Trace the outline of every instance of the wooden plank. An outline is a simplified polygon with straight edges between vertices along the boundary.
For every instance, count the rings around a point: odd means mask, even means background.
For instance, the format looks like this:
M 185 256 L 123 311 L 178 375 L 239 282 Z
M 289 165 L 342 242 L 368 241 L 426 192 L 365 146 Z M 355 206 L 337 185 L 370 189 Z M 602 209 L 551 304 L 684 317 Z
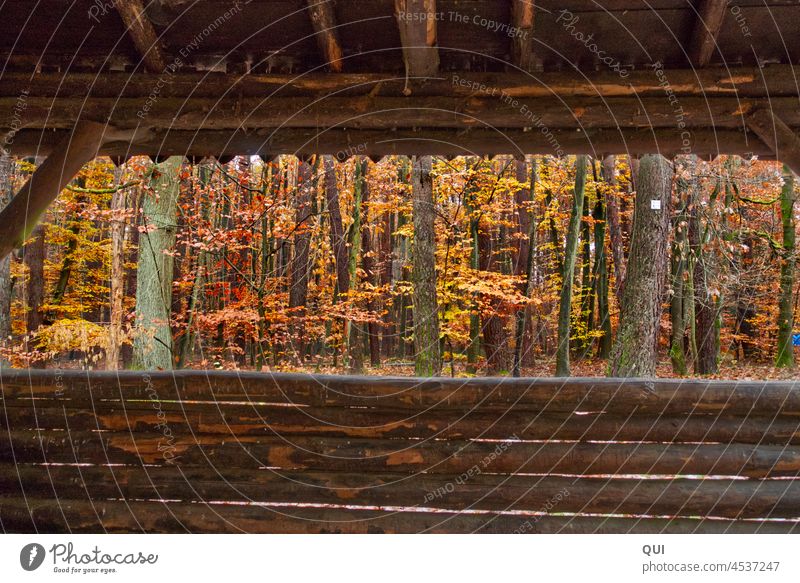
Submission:
M 236 130 L 242 128 L 331 128 L 378 129 L 419 127 L 432 128 L 531 128 L 542 133 L 558 128 L 587 130 L 597 128 L 669 128 L 680 134 L 674 105 L 662 97 L 651 97 L 635 100 L 625 97 L 606 98 L 526 98 L 518 100 L 478 95 L 468 98 L 444 97 L 331 97 L 324 99 L 298 98 L 241 98 L 230 104 L 218 98 L 162 98 L 149 102 L 142 98 L 28 98 L 25 115 L 28 128 L 71 128 L 77 119 L 101 121 L 122 129 L 151 128 L 168 128 L 174 130 Z M 800 126 L 800 115 L 795 98 L 754 99 L 686 97 L 681 100 L 681 119 L 686 128 L 741 128 L 745 114 L 768 106 L 790 126 Z M 0 108 L 12 110 L 17 98 L 0 98 Z M 687 147 L 691 147 L 691 131 L 689 133 Z
M 492 89 L 515 98 L 556 97 L 664 97 L 664 86 L 651 69 L 633 70 L 624 80 L 616 72 L 605 70 L 580 72 L 522 72 L 488 73 L 477 71 L 459 71 L 443 73 L 414 88 L 414 96 L 445 96 L 466 97 Z M 306 97 L 319 98 L 331 94 L 343 96 L 372 95 L 392 97 L 404 95 L 405 77 L 394 74 L 366 73 L 314 73 L 286 75 L 274 74 L 229 75 L 220 73 L 191 73 L 180 71 L 169 77 L 169 84 L 161 83 L 158 96 L 168 98 L 221 98 L 232 94 L 237 97 Z M 710 67 L 702 70 L 666 69 L 662 72 L 675 96 L 762 98 L 767 97 L 790 97 L 797 94 L 796 78 L 800 77 L 800 66 L 770 64 L 761 69 L 749 67 Z M 28 73 L 5 72 L 0 79 L 0 95 L 17 98 L 21 88 L 27 88 L 30 97 L 148 97 L 159 84 L 160 74 L 105 72 L 102 76 L 70 70 L 68 74 L 43 71 L 32 76 Z
M 146 468 L 103 466 L 40 466 L 19 465 L 1 468 L 0 490 L 6 495 L 74 500 L 79 499 L 100 501 L 108 499 L 147 500 L 174 500 L 186 502 L 223 501 L 238 503 L 281 504 L 286 503 L 302 504 L 397 507 L 421 510 L 429 508 L 452 510 L 523 511 L 538 512 L 545 508 L 557 513 L 658 515 L 663 516 L 701 516 L 723 518 L 800 518 L 800 480 L 756 480 L 638 479 L 576 478 L 479 474 L 445 475 L 421 474 L 405 478 L 394 474 L 368 474 L 259 471 L 211 467 L 201 468 L 166 467 Z
M 747 127 L 755 133 L 774 153 L 777 158 L 784 163 L 796 174 L 800 175 L 800 137 L 785 122 L 776 112 L 770 109 L 758 109 L 746 118 Z
M 754 477 L 796 476 L 800 469 L 800 448 L 794 447 L 733 444 L 667 444 L 433 440 L 418 441 L 305 437 L 241 436 L 225 440 L 215 435 L 174 435 L 167 425 L 162 432 L 147 433 L 115 432 L 104 433 L 45 431 L 10 431 L 0 435 L 0 462 L 61 463 L 179 464 L 182 468 L 212 463 L 223 467 L 257 468 L 263 466 L 299 470 L 460 474 L 477 465 L 493 473 L 539 473 L 580 475 L 635 474 L 745 476 Z
M 515 29 L 512 39 L 512 61 L 514 65 L 525 71 L 532 71 L 535 65 L 534 50 L 535 0 L 512 0 L 512 22 Z
M 148 72 L 161 74 L 166 71 L 168 60 L 161 47 L 159 39 L 152 25 L 145 12 L 142 0 L 126 0 L 115 2 L 113 5 L 118 12 L 127 30 L 128 34 L 133 42 Z
M 457 412 L 435 409 L 416 412 L 330 407 L 276 407 L 256 405 L 220 405 L 213 403 L 170 402 L 121 404 L 96 401 L 84 409 L 66 408 L 57 402 L 50 403 L 8 400 L 0 410 L 0 429 L 24 430 L 38 429 L 125 431 L 153 432 L 168 424 L 173 433 L 208 434 L 223 436 L 268 435 L 294 436 L 299 435 L 364 438 L 394 438 L 503 439 L 513 434 L 527 440 L 686 442 L 745 443 L 769 445 L 800 445 L 800 419 L 789 417 L 765 417 L 722 415 L 617 415 L 605 413 L 574 415 L 507 411 L 487 412 L 476 410 Z
M 407 78 L 426 78 L 436 76 L 439 68 L 439 58 L 437 45 L 436 20 L 437 15 L 436 0 L 395 0 L 395 16 L 398 24 L 403 51 L 403 56 L 406 74 Z
M 70 131 L 64 135 L 50 153 L 48 157 L 34 172 L 0 214 L 0 259 L 4 258 L 14 249 L 22 245 L 38 222 L 40 217 L 65 186 L 80 170 L 84 164 L 95 157 L 103 141 L 106 128 L 104 124 L 85 121 L 70 124 Z
M 600 158 L 612 153 L 634 155 L 658 152 L 666 156 L 679 155 L 685 146 L 681 133 L 672 129 L 554 129 L 549 133 L 516 129 L 444 129 L 430 128 L 383 130 L 268 128 L 253 130 L 240 128 L 236 130 L 203 131 L 179 131 L 163 130 L 138 132 L 133 142 L 129 139 L 108 142 L 99 152 L 113 157 L 139 155 L 233 156 L 238 155 L 260 155 L 268 158 L 289 153 L 298 155 L 331 154 L 342 160 L 354 154 L 373 156 L 402 155 L 494 155 L 498 153 L 510 153 L 519 156 L 532 153 L 555 154 L 587 154 Z M 775 154 L 754 135 L 737 130 L 720 128 L 716 130 L 692 130 L 691 143 L 692 153 L 711 157 L 723 154 L 747 154 L 770 160 Z M 22 156 L 47 154 L 64 135 L 65 130 L 19 130 L 11 146 L 11 153 Z
M 67 500 L 0 498 L 0 520 L 8 533 L 104 533 L 108 532 L 197 533 L 528 533 L 552 534 L 557 533 L 649 533 L 788 533 L 800 531 L 799 521 L 769 521 L 684 519 L 550 516 L 462 513 L 399 512 L 390 510 L 325 508 L 295 508 L 260 506 L 240 506 L 182 503 L 114 501 L 92 502 Z
M 697 18 L 690 42 L 689 57 L 692 64 L 696 67 L 705 67 L 710 61 L 717 46 L 717 41 L 725 16 L 729 0 L 701 0 L 697 12 Z
M 0 374 L 0 392 L 5 400 L 22 399 L 55 399 L 65 406 L 82 407 L 97 400 L 150 402 L 156 400 L 265 402 L 314 406 L 344 406 L 405 409 L 452 409 L 507 410 L 546 412 L 595 412 L 673 414 L 725 413 L 758 416 L 800 415 L 800 384 L 796 381 L 725 381 L 698 379 L 676 379 L 554 378 L 524 378 L 490 377 L 470 379 L 317 375 L 293 373 L 266 373 L 180 370 L 156 372 L 118 371 L 76 371 L 1 369 Z
M 308 10 L 319 48 L 327 67 L 331 72 L 340 73 L 343 67 L 342 58 L 343 54 L 339 38 L 336 19 L 331 0 L 308 0 Z

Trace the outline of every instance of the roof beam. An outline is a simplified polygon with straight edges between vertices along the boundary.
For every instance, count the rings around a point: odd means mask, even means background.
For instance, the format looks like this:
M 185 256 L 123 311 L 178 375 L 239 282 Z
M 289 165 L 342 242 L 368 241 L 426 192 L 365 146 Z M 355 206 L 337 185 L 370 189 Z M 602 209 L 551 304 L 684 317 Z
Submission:
M 727 6 L 729 0 L 701 0 L 698 12 L 698 17 L 695 23 L 690 44 L 689 57 L 692 65 L 699 68 L 704 67 L 709 63 L 717 45 L 717 38 L 723 23 Z
M 342 160 L 354 155 L 378 156 L 393 155 L 484 155 L 502 153 L 521 155 L 535 153 L 554 155 L 565 154 L 588 154 L 598 157 L 608 154 L 641 154 L 657 152 L 669 157 L 681 153 L 684 145 L 680 132 L 670 129 L 607 129 L 585 130 L 553 129 L 551 137 L 535 131 L 477 128 L 469 130 L 434 128 L 384 130 L 263 128 L 259 130 L 166 130 L 140 131 L 132 138 L 120 138 L 103 145 L 99 152 L 104 155 L 126 158 L 135 155 L 233 156 L 238 155 L 260 155 L 267 158 L 282 154 L 331 154 Z M 692 152 L 700 156 L 749 153 L 764 158 L 772 158 L 772 151 L 755 136 L 736 129 L 698 130 L 692 132 Z M 26 130 L 19 131 L 11 145 L 11 153 L 18 156 L 45 155 L 64 137 L 66 130 Z
M 147 70 L 152 73 L 161 73 L 166 69 L 168 61 L 162 49 L 152 24 L 145 13 L 142 0 L 121 0 L 113 3 L 116 8 L 139 55 Z
M 109 123 L 120 129 L 143 127 L 183 130 L 258 128 L 270 127 L 383 129 L 424 127 L 459 128 L 491 127 L 504 128 L 530 128 L 541 133 L 557 128 L 666 128 L 679 132 L 673 103 L 659 96 L 637 98 L 619 97 L 600 99 L 589 97 L 542 97 L 507 100 L 493 97 L 421 96 L 409 101 L 407 97 L 374 97 L 366 96 L 320 98 L 310 97 L 242 98 L 238 99 L 163 97 L 150 101 L 145 98 L 105 98 L 83 97 L 57 98 L 29 96 L 26 102 L 25 125 L 31 128 L 69 128 L 79 119 Z M 771 107 L 792 127 L 800 126 L 800 114 L 796 97 L 742 99 L 735 97 L 682 97 L 681 129 L 741 128 L 745 114 L 758 108 Z M 0 110 L 13 111 L 17 97 L 0 97 Z
M 319 47 L 328 68 L 332 72 L 338 73 L 342 72 L 342 59 L 343 55 L 341 45 L 338 36 L 336 18 L 333 9 L 332 0 L 308 0 L 308 8 L 311 21 Z
M 514 65 L 526 71 L 533 71 L 534 64 L 533 39 L 535 16 L 535 0 L 512 0 L 512 15 L 513 25 L 516 30 L 512 40 L 512 61 Z
M 664 96 L 664 88 L 659 79 L 650 69 L 633 70 L 624 80 L 612 71 L 597 71 L 584 74 L 569 72 L 506 73 L 458 72 L 449 73 L 415 88 L 415 96 L 456 96 L 465 97 L 495 94 L 516 98 L 549 97 L 593 97 L 597 98 L 651 96 Z M 295 96 L 308 97 L 375 95 L 376 96 L 403 96 L 404 79 L 395 74 L 353 73 L 332 74 L 320 73 L 297 75 L 238 75 L 190 73 L 178 73 L 170 76 L 169 83 L 162 83 L 158 97 L 202 98 L 259 97 L 266 99 Z M 682 69 L 667 69 L 664 73 L 675 96 L 723 97 L 784 97 L 797 95 L 796 79 L 800 76 L 800 66 L 770 65 L 763 68 L 745 67 L 733 69 L 714 67 L 700 70 Z M 159 80 L 159 75 L 140 73 L 107 72 L 100 76 L 94 73 L 71 72 L 67 74 L 43 72 L 32 77 L 29 73 L 6 72 L 0 78 L 0 96 L 18 98 L 21 87 L 27 89 L 30 97 L 149 97 Z
M 746 120 L 747 127 L 761 139 L 778 160 L 787 165 L 795 174 L 800 175 L 800 138 L 797 133 L 788 126 L 775 112 L 765 108 L 754 111 Z
M 439 67 L 439 58 L 437 45 L 436 0 L 395 0 L 395 15 L 399 28 L 406 74 L 408 78 L 427 77 L 432 77 L 437 75 Z
M 62 133 L 53 146 L 48 157 L 34 172 L 11 201 L 0 213 L 0 259 L 4 258 L 14 249 L 22 245 L 38 222 L 40 217 L 51 203 L 80 170 L 84 164 L 96 157 L 104 138 L 106 124 L 79 121 L 72 130 Z

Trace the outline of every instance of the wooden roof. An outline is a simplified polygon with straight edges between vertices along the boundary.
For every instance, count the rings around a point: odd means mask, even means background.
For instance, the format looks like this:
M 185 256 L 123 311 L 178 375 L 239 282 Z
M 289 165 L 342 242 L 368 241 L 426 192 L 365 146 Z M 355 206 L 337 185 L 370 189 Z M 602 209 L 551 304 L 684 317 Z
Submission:
M 0 5 L 0 100 L 4 114 L 0 126 L 12 151 L 22 154 L 45 153 L 81 118 L 112 124 L 102 150 L 113 155 L 182 153 L 202 155 L 337 152 L 356 147 L 356 153 L 600 153 L 682 152 L 688 127 L 691 152 L 710 156 L 722 152 L 775 154 L 746 119 L 756 110 L 771 109 L 792 131 L 799 127 L 797 70 L 792 66 L 800 57 L 800 6 L 794 1 L 633 0 L 497 0 L 291 0 L 224 1 L 220 0 L 7 0 Z

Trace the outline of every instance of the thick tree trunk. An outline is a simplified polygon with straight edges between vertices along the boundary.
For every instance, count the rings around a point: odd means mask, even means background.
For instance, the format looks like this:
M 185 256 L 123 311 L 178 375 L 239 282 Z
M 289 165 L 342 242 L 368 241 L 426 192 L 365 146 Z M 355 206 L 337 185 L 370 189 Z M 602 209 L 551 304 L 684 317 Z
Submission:
M 433 193 L 431 172 L 433 160 L 429 155 L 413 159 L 412 179 L 413 199 L 413 216 L 414 230 L 412 280 L 413 284 L 415 371 L 415 375 L 425 377 L 441 375 L 442 362 L 439 333 L 438 304 L 437 300 L 435 252 L 435 203 Z
M 587 156 L 582 155 L 576 157 L 576 175 L 572 210 L 567 235 L 562 272 L 562 289 L 560 297 L 558 324 L 558 344 L 556 358 L 556 376 L 570 376 L 570 321 L 575 267 L 580 227 L 583 210 L 585 191 Z
M 178 195 L 180 190 L 180 172 L 183 159 L 179 156 L 171 156 L 164 163 L 153 166 L 150 184 L 154 193 L 145 195 L 142 214 L 144 231 L 140 234 L 139 243 L 136 301 L 136 335 L 134 341 L 134 367 L 142 369 L 173 369 L 173 348 L 170 320 L 172 297 L 173 263 L 171 252 L 175 246 Z
M 672 170 L 669 162 L 661 155 L 646 155 L 640 160 L 631 244 L 620 316 L 620 325 L 612 352 L 609 370 L 611 376 L 633 377 L 638 376 L 654 376 L 657 362 L 656 343 L 661 313 L 661 301 L 664 289 L 668 239 Z
M 323 159 L 324 181 L 327 208 L 330 225 L 331 246 L 334 254 L 336 274 L 336 295 L 342 295 L 349 290 L 347 243 L 344 232 L 340 207 L 336 172 L 335 159 L 327 154 Z
M 780 280 L 780 291 L 778 321 L 778 335 L 777 352 L 775 361 L 776 367 L 789 368 L 794 368 L 794 350 L 792 340 L 794 320 L 794 304 L 793 299 L 794 279 L 794 273 L 796 261 L 795 252 L 795 243 L 796 235 L 794 215 L 794 205 L 796 198 L 794 190 L 794 175 L 788 167 L 784 165 L 783 172 L 784 185 L 781 192 L 780 200 L 783 235 Z

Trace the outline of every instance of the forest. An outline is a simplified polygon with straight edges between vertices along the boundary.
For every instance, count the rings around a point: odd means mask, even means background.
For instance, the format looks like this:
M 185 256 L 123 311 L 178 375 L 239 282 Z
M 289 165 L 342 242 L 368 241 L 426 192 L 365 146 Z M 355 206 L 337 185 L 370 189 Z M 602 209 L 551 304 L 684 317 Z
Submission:
M 215 159 L 160 158 L 95 159 L 66 187 L 19 249 L 0 263 L 0 353 L 4 366 L 41 368 L 130 369 L 200 368 L 432 376 L 692 376 L 783 378 L 792 375 L 795 360 L 793 330 L 799 296 L 796 282 L 797 190 L 793 174 L 779 163 L 723 155 L 711 161 L 692 156 L 606 156 L 386 157 L 375 161 L 355 151 L 325 156 Z M 4 205 L 36 168 L 36 159 L 1 159 L 0 187 Z

